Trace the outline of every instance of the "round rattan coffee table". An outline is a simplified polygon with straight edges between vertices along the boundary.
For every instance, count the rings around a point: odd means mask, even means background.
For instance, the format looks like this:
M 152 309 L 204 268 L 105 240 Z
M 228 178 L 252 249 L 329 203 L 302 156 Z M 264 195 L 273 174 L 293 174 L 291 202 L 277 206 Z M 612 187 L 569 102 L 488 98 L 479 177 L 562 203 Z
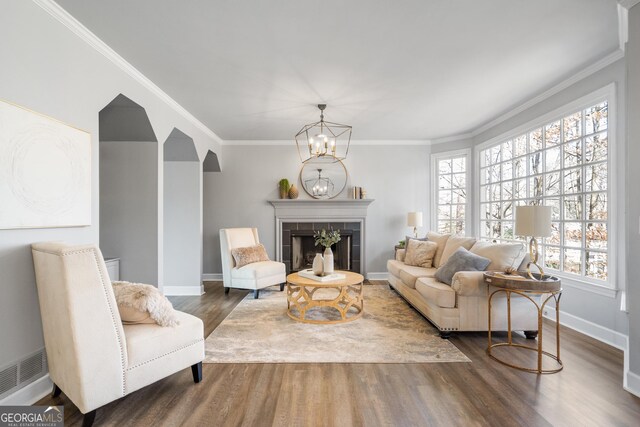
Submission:
M 302 277 L 297 273 L 293 273 L 287 276 L 287 298 L 288 308 L 287 313 L 290 318 L 300 322 L 316 324 L 332 324 L 348 322 L 358 319 L 362 316 L 364 309 L 363 287 L 364 277 L 360 274 L 347 271 L 335 271 L 346 276 L 344 279 L 326 282 L 321 282 Z M 341 315 L 339 319 L 328 320 L 307 318 L 311 310 L 335 310 Z M 336 289 L 337 296 L 328 299 L 325 294 L 322 298 L 314 294 L 321 289 Z

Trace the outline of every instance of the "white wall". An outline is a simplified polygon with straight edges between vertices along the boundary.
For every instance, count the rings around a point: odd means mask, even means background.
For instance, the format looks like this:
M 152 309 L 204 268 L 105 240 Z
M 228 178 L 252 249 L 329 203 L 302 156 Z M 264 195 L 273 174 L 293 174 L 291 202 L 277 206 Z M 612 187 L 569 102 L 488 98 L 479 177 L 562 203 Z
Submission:
M 300 198 L 311 198 L 305 194 L 298 181 L 298 176 L 301 164 L 294 143 L 287 146 L 233 146 L 232 142 L 224 147 L 225 167 L 220 173 L 204 173 L 204 274 L 221 273 L 218 230 L 222 228 L 248 226 L 258 227 L 261 241 L 265 244 L 271 258 L 275 257 L 275 225 L 274 208 L 266 201 L 278 198 L 277 183 L 282 177 L 296 183 L 300 189 Z M 406 212 L 418 210 L 428 213 L 429 193 L 430 148 L 426 146 L 373 146 L 351 145 L 348 158 L 344 162 L 349 174 L 348 188 L 355 185 L 367 189 L 367 198 L 375 199 L 368 210 L 366 244 L 367 262 L 364 271 L 368 273 L 386 272 L 386 261 L 393 256 L 394 245 L 411 231 L 406 225 Z M 349 193 L 345 191 L 338 198 L 347 198 Z
M 98 242 L 99 231 L 98 168 L 98 112 L 121 92 L 145 108 L 159 141 L 164 141 L 175 126 L 179 128 L 194 139 L 198 151 L 203 157 L 208 149 L 219 153 L 219 144 L 149 90 L 118 67 L 38 6 L 30 1 L 3 1 L 0 16 L 0 55 L 3 60 L 0 69 L 0 97 L 40 113 L 48 115 L 92 133 L 92 225 L 88 227 L 16 230 L 0 230 L 0 343 L 0 367 L 43 348 L 40 317 L 30 247 L 32 242 L 58 240 L 74 243 Z

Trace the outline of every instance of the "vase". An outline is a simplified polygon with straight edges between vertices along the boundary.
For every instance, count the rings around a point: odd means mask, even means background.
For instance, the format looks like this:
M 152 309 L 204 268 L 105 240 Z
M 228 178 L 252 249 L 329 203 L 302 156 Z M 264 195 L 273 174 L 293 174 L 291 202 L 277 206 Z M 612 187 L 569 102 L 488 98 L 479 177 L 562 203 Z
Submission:
M 324 252 L 324 261 L 323 265 L 325 274 L 330 274 L 334 272 L 334 258 L 333 253 L 331 249 L 331 247 L 327 247 Z
M 289 199 L 297 199 L 299 195 L 299 192 L 295 184 L 290 187 L 288 194 Z
M 288 191 L 282 188 L 280 188 L 279 193 L 280 199 L 286 199 L 288 195 Z
M 314 274 L 319 276 L 323 274 L 324 269 L 323 264 L 324 264 L 324 260 L 322 254 L 318 253 L 317 253 L 313 261 L 312 267 L 313 271 Z

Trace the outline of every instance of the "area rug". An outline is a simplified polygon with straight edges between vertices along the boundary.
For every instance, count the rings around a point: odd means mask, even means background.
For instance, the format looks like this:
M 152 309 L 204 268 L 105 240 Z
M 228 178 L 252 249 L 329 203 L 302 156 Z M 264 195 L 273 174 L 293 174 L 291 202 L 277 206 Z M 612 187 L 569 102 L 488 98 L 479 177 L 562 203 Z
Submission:
M 252 294 L 247 295 L 205 341 L 206 352 L 204 363 L 422 363 L 445 362 L 471 362 L 468 358 L 449 341 L 440 338 L 436 329 L 386 285 L 364 285 L 365 308 L 363 317 L 351 322 L 340 324 L 320 325 L 297 322 L 287 316 L 286 290 L 280 293 L 276 288 L 261 290 L 260 299 L 254 300 Z

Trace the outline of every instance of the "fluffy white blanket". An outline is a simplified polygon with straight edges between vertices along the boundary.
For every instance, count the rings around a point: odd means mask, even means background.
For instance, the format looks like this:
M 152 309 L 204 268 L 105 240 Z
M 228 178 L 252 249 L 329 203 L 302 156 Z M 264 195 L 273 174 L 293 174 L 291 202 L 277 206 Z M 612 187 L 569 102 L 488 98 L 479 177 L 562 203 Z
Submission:
M 156 288 L 152 285 L 122 281 L 114 281 L 112 283 L 115 296 L 118 306 L 122 305 L 143 312 L 148 312 L 150 318 L 154 320 L 159 326 L 175 326 L 179 323 L 171 302 Z

